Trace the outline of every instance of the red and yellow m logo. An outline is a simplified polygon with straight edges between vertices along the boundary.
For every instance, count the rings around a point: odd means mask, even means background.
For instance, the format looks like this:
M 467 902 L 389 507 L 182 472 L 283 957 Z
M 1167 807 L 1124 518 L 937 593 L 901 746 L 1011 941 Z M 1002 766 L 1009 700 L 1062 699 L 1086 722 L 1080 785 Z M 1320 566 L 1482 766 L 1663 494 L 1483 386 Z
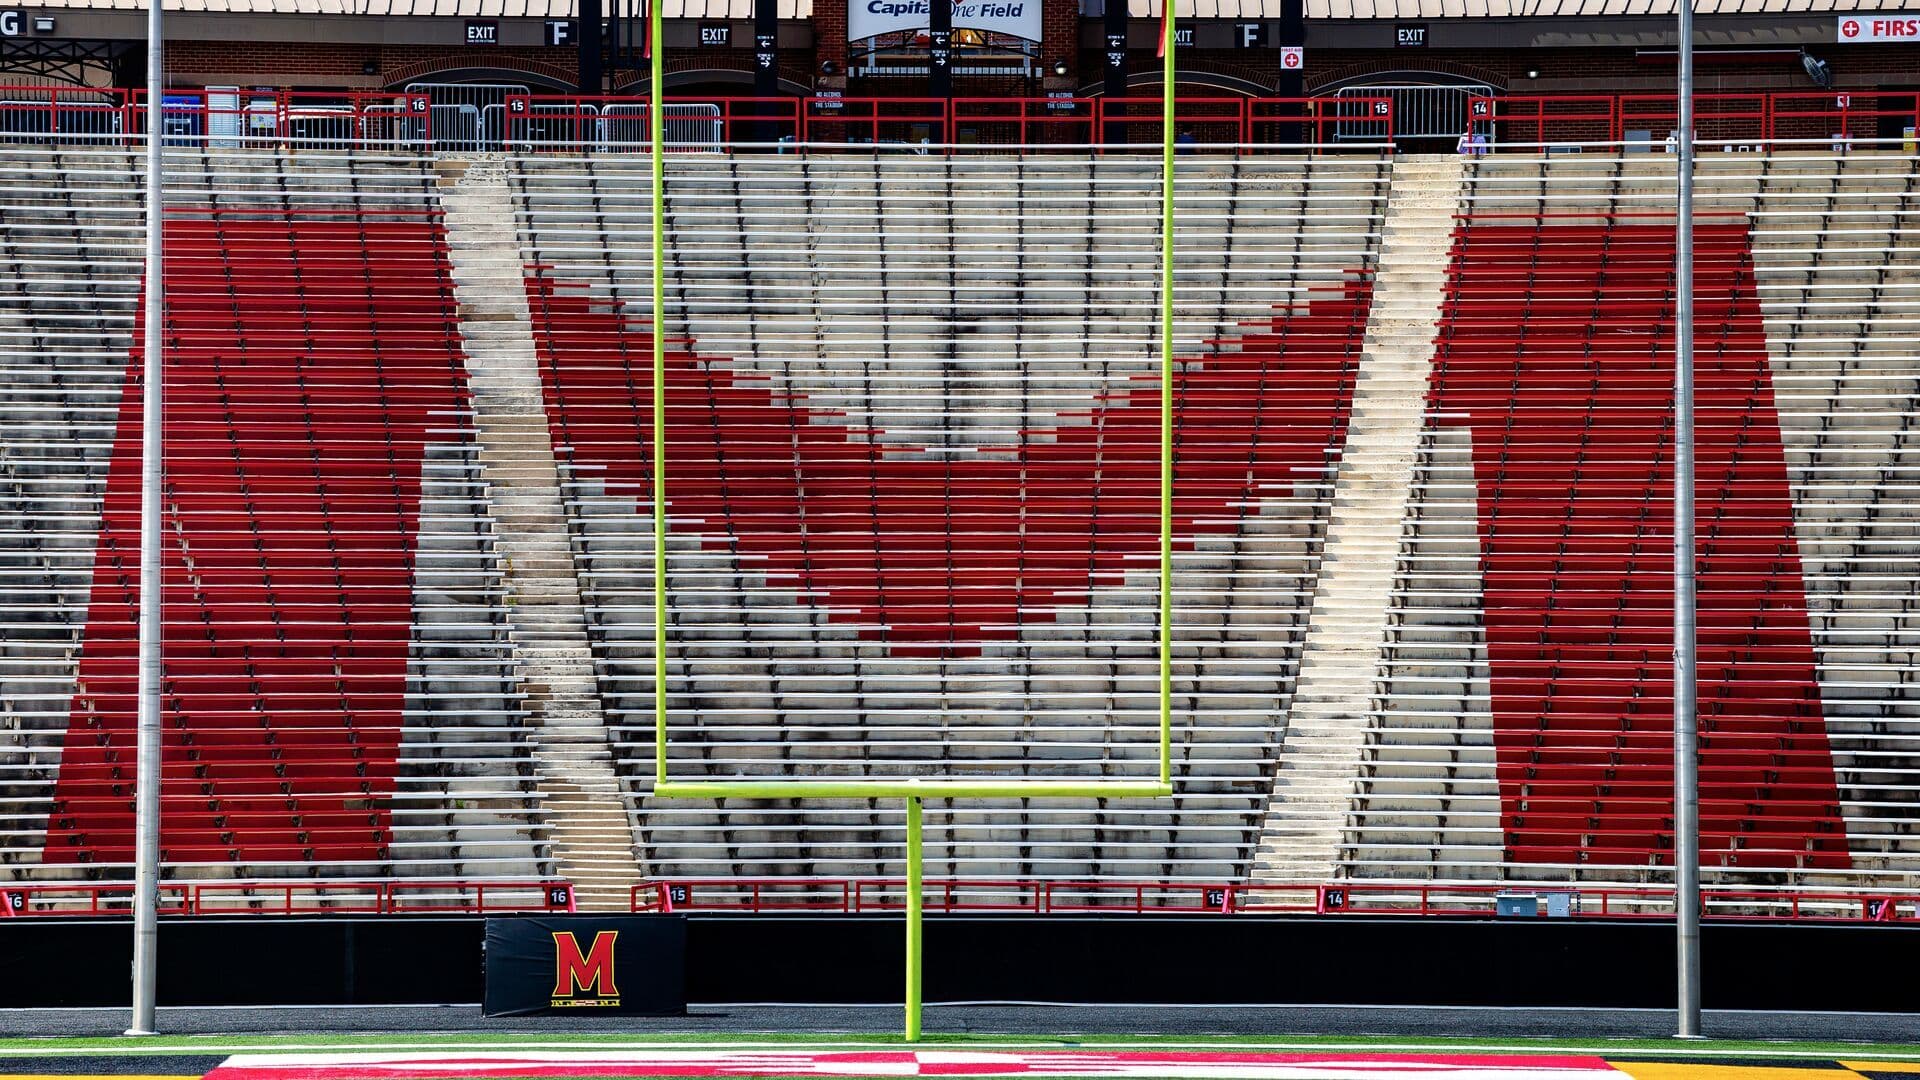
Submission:
M 619 992 L 615 986 L 614 963 L 615 947 L 618 931 L 597 932 L 589 949 L 584 955 L 573 932 L 554 932 L 555 956 L 555 981 L 551 997 L 568 998 L 585 993 L 600 997 L 619 997 Z

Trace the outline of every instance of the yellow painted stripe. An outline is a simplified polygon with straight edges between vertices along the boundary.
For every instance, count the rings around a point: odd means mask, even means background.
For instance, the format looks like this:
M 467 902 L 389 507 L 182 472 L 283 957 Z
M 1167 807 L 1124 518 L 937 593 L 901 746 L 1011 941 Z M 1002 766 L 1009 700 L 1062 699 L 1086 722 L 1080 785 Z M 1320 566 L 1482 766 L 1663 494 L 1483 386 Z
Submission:
M 1795 1068 L 1699 1064 L 1684 1062 L 1608 1062 L 1635 1080 L 1861 1080 L 1858 1074 L 1846 1068 Z
M 1903 1075 L 1920 1074 L 1920 1063 L 1904 1062 L 1840 1062 L 1848 1068 L 1859 1071 L 1880 1074 L 1899 1074 Z

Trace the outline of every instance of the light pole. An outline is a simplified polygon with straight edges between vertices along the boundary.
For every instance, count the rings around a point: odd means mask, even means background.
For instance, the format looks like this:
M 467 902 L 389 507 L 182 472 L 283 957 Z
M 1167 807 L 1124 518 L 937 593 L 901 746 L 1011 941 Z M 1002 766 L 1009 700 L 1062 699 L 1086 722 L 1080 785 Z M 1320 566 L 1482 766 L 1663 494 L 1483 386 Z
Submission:
M 1694 455 L 1694 362 L 1693 95 L 1692 0 L 1678 0 L 1678 64 L 1676 156 L 1677 194 L 1676 255 L 1674 521 L 1674 654 L 1673 677 L 1675 814 L 1674 835 L 1678 1021 L 1677 1034 L 1683 1038 L 1700 1038 L 1700 919 L 1696 675 Z
M 160 701 L 162 673 L 163 597 L 161 490 L 163 471 L 163 347 L 164 335 L 163 232 L 164 60 L 162 0 L 149 0 L 147 89 L 146 236 L 143 307 L 141 499 L 140 504 L 135 870 L 132 1005 L 128 1035 L 154 1035 L 157 974 L 157 929 L 162 771 Z

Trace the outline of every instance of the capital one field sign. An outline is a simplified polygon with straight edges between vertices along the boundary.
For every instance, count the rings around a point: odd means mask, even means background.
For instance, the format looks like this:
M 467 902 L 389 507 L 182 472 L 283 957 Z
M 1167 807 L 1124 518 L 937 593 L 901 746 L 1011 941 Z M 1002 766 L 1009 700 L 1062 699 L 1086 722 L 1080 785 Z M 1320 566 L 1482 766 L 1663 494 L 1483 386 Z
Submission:
M 952 26 L 1014 36 L 1038 42 L 1042 36 L 1041 0 L 951 0 Z M 848 10 L 848 40 L 859 40 L 891 32 L 926 29 L 931 26 L 931 5 L 929 0 L 850 0 Z

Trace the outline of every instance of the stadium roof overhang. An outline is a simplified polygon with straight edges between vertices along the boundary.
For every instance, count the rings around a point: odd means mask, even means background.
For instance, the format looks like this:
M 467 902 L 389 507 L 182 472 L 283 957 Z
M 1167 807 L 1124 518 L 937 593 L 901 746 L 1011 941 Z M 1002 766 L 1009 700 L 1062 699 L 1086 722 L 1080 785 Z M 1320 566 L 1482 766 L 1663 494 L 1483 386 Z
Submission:
M 1592 19 L 1599 23 L 1669 23 L 1676 12 L 1674 0 L 1306 0 L 1307 19 L 1331 24 L 1376 20 L 1456 21 L 1483 24 L 1485 20 L 1552 21 L 1563 26 L 1568 19 Z M 187 14 L 306 16 L 361 16 L 379 24 L 398 17 L 537 19 L 576 17 L 576 0 L 165 0 L 166 11 Z M 1696 15 L 1705 19 L 1750 17 L 1775 23 L 1782 18 L 1830 25 L 1837 13 L 1911 10 L 1911 0 L 1695 0 Z M 1191 19 L 1280 18 L 1283 0 L 1176 0 L 1178 15 Z M 663 0 L 667 18 L 752 19 L 754 0 Z M 9 0 L 7 7 L 121 12 L 145 14 L 146 0 Z M 782 18 L 811 18 L 813 0 L 779 0 Z M 1159 16 L 1162 0 L 1127 0 L 1132 17 L 1151 18 Z M 1081 0 L 1082 13 L 1093 17 L 1104 12 L 1104 0 Z
M 1368 49 L 1392 44 L 1395 24 L 1413 20 L 1425 23 L 1427 48 L 1671 48 L 1673 0 L 1306 0 L 1314 47 Z M 166 0 L 172 37 L 178 40 L 292 40 L 353 44 L 464 44 L 463 18 L 499 21 L 497 45 L 532 46 L 548 44 L 547 20 L 574 18 L 577 0 Z M 1837 15 L 1855 11 L 1902 10 L 1905 0 L 1845 0 L 1823 5 L 1803 0 L 1697 0 L 1701 45 L 1707 48 L 1787 48 L 1835 42 Z M 101 42 L 136 40 L 144 36 L 145 4 L 136 0 L 8 0 L 7 7 L 42 11 L 57 18 L 59 39 Z M 1283 0 L 1176 0 L 1180 17 L 1201 21 L 1279 20 Z M 672 20 L 751 20 L 754 0 L 664 0 L 664 14 Z M 813 0 L 779 0 L 781 19 L 804 24 L 813 14 Z M 1158 19 L 1162 0 L 1127 0 L 1133 18 Z M 1082 15 L 1096 18 L 1104 13 L 1104 0 L 1081 0 Z

